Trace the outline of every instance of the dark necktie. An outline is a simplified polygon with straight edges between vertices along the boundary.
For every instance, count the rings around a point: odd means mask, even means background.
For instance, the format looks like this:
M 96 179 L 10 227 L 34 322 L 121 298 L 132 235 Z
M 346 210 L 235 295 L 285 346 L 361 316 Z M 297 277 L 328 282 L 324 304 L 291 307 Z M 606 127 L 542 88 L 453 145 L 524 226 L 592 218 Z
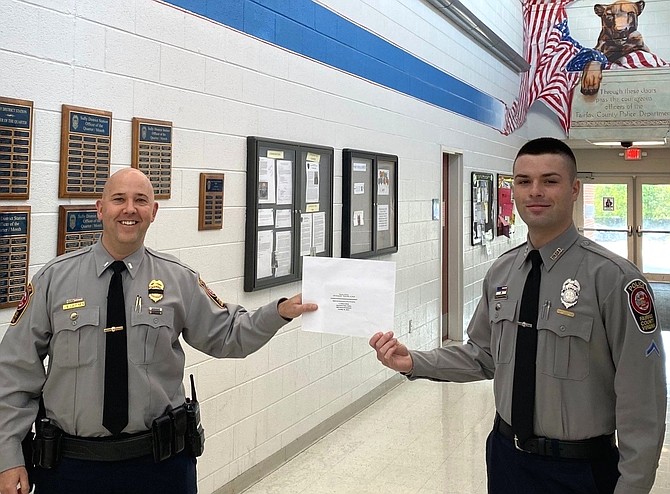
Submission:
M 533 435 L 533 423 L 535 396 L 536 361 L 537 345 L 537 325 L 542 259 L 538 250 L 531 250 L 528 256 L 532 263 L 532 267 L 526 279 L 520 305 L 515 353 L 515 364 L 513 382 L 512 409 L 512 429 L 521 446 Z
M 127 352 L 126 319 L 122 277 L 122 273 L 126 268 L 124 261 L 114 261 L 110 266 L 113 271 L 109 286 L 107 301 L 107 323 L 104 330 L 106 335 L 103 417 L 102 425 L 114 435 L 118 435 L 128 423 L 128 375 Z

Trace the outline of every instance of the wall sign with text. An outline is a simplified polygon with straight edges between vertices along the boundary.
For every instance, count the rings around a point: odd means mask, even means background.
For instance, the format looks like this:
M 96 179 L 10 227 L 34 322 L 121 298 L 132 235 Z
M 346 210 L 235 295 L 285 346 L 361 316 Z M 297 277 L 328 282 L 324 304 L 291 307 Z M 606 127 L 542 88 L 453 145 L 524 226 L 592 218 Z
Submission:
M 79 197 L 96 198 L 101 196 L 105 184 L 110 175 L 112 116 L 112 112 L 62 105 L 59 198 Z
M 198 230 L 223 229 L 223 224 L 224 179 L 224 174 L 220 173 L 200 173 L 199 201 L 199 215 Z
M 76 206 L 59 206 L 58 240 L 57 241 L 57 255 L 59 255 L 80 249 L 96 243 L 102 233 L 103 228 L 101 220 L 98 219 L 96 205 L 78 205 Z
M 0 199 L 9 199 L 24 200 L 29 198 L 31 153 L 32 141 L 33 102 L 0 97 Z
M 132 156 L 131 166 L 140 170 L 150 179 L 154 191 L 155 199 L 169 199 L 171 195 L 172 149 L 172 122 L 166 121 L 145 119 L 134 117 L 132 121 Z
M 28 281 L 28 268 L 30 236 L 30 206 L 22 206 L 20 207 L 0 207 L 0 309 L 15 306 L 22 300 Z

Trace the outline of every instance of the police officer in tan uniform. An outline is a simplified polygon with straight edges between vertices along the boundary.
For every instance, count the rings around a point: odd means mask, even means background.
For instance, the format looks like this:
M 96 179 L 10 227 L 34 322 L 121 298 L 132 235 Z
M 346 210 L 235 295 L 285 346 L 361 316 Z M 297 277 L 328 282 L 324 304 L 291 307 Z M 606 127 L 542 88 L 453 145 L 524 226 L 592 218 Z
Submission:
M 313 304 L 302 304 L 300 295 L 274 302 L 250 312 L 237 305 L 222 302 L 205 284 L 197 273 L 174 257 L 144 247 L 144 237 L 158 210 L 151 184 L 142 172 L 128 167 L 111 176 L 97 205 L 98 218 L 103 221 L 103 236 L 96 245 L 59 257 L 46 264 L 33 278 L 0 346 L 0 494 L 29 493 L 29 481 L 20 444 L 42 408 L 43 419 L 63 437 L 57 465 L 36 469 L 30 480 L 37 484 L 37 493 L 196 493 L 195 459 L 183 445 L 184 422 L 171 423 L 175 410 L 185 403 L 185 391 L 182 384 L 185 358 L 179 337 L 193 347 L 215 358 L 242 358 L 261 348 L 287 321 L 317 307 Z M 107 295 L 113 261 L 123 261 L 122 284 L 127 328 L 111 328 L 127 332 L 127 423 L 116 436 L 103 426 L 103 384 L 105 369 Z M 150 431 L 157 417 L 165 418 L 168 434 L 163 434 L 158 454 L 156 440 Z M 48 356 L 48 374 L 42 363 Z
M 573 205 L 580 191 L 574 154 L 563 142 L 550 138 L 539 138 L 521 147 L 514 164 L 514 198 L 520 215 L 529 228 L 527 242 L 499 257 L 484 278 L 482 296 L 468 327 L 469 340 L 463 346 L 450 346 L 429 351 L 410 351 L 389 332 L 375 334 L 370 341 L 381 363 L 414 379 L 462 382 L 493 379 L 497 413 L 494 428 L 487 440 L 488 492 L 497 494 L 532 493 L 648 494 L 653 484 L 664 437 L 666 406 L 666 384 L 661 333 L 648 283 L 633 264 L 580 235 L 572 222 Z M 534 366 L 535 396 L 530 408 L 532 436 L 520 441 L 512 422 L 514 372 L 520 331 L 526 326 L 537 332 Z M 538 250 L 541 260 L 536 326 L 521 321 L 520 309 L 524 284 L 531 269 L 528 259 L 532 250 Z

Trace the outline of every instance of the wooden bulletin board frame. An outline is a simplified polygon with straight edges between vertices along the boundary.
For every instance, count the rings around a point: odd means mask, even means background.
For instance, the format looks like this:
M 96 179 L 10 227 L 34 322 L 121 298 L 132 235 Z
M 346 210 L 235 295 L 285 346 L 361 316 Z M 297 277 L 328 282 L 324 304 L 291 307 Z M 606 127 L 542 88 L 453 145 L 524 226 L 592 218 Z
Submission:
M 108 111 L 78 107 L 69 105 L 62 105 L 61 138 L 59 189 L 59 198 L 97 198 L 101 196 L 105 184 L 110 175 L 111 157 L 112 113 Z
M 131 166 L 138 169 L 147 175 L 153 186 L 155 199 L 169 199 L 171 195 L 172 175 L 172 146 L 173 139 L 172 122 L 168 121 L 148 119 L 133 116 L 132 123 L 132 145 Z
M 32 139 L 33 105 L 32 101 L 0 97 L 0 199 L 7 200 L 25 200 L 29 198 Z
M 97 209 L 94 203 L 93 205 L 63 205 L 59 206 L 58 238 L 57 239 L 57 255 L 59 255 L 80 249 L 96 243 L 102 234 L 102 223 L 97 217 Z
M 334 170 L 334 148 L 301 143 L 266 139 L 257 137 L 247 137 L 247 195 L 245 276 L 244 289 L 249 292 L 296 281 L 302 279 L 302 256 L 309 255 L 332 257 L 332 239 Z
M 493 239 L 494 231 L 494 219 L 493 198 L 494 194 L 493 173 L 473 172 L 471 174 L 471 241 L 472 245 L 484 245 Z
M 350 149 L 343 149 L 343 200 L 342 257 L 365 258 L 398 252 L 398 156 Z
M 0 211 L 0 309 L 17 306 L 21 301 L 28 285 L 30 240 L 31 206 L 1 206 Z
M 204 230 L 223 229 L 223 211 L 225 178 L 223 173 L 200 173 L 198 230 Z

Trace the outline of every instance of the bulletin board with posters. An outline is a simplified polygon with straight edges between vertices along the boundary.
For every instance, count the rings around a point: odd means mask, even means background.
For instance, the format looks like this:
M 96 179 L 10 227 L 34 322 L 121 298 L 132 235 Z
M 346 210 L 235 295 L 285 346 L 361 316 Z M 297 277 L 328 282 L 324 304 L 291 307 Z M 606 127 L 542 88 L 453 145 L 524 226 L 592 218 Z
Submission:
M 302 256 L 332 256 L 333 189 L 334 181 L 333 161 L 334 153 L 333 148 L 301 143 L 263 139 L 258 137 L 247 137 L 247 183 L 246 246 L 244 290 L 249 292 L 296 281 L 302 278 Z
M 472 172 L 471 176 L 472 192 L 471 198 L 472 208 L 471 214 L 472 224 L 471 241 L 472 245 L 485 245 L 493 239 L 494 223 L 493 197 L 494 191 L 492 173 Z
M 343 210 L 342 257 L 366 258 L 398 251 L 398 156 L 348 149 L 343 151 Z
M 512 188 L 513 184 L 513 176 L 502 174 L 497 174 L 497 207 L 498 211 L 497 222 L 497 236 L 505 236 L 509 238 L 514 231 L 515 216 L 514 209 L 514 200 Z

